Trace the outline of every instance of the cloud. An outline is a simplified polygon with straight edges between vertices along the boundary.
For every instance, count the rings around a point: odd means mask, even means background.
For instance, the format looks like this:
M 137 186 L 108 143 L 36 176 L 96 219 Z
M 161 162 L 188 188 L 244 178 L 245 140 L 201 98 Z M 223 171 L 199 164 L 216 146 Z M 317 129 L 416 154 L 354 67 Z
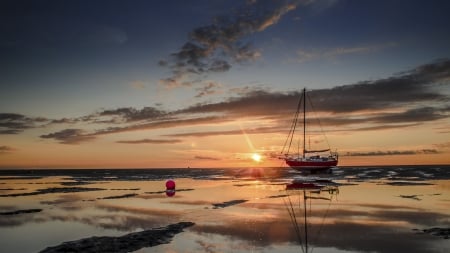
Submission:
M 450 140 L 449 142 L 439 143 L 440 144 L 435 144 L 436 147 L 445 149 L 449 149 L 450 147 Z
M 235 135 L 242 134 L 244 130 L 240 129 L 235 129 L 237 130 L 217 131 L 212 131 L 192 132 L 188 132 L 176 134 L 169 134 L 163 136 L 172 137 L 205 137 L 209 136 L 228 135 Z M 245 133 L 250 134 L 272 133 L 275 133 L 284 130 L 278 127 L 261 127 L 259 128 L 253 128 L 245 129 Z
M 0 146 L 0 155 L 2 154 L 6 154 L 16 151 L 16 149 L 12 147 L 4 145 L 2 146 Z
M 198 92 L 196 96 L 194 97 L 198 98 L 219 93 L 221 92 L 217 89 L 220 89 L 222 85 L 219 83 L 215 83 L 217 82 L 210 81 L 204 86 L 200 88 L 197 88 L 196 91 Z
M 223 117 L 210 116 L 208 117 L 203 117 L 184 119 L 180 118 L 176 119 L 163 120 L 147 123 L 138 123 L 121 127 L 110 127 L 103 129 L 98 130 L 91 133 L 87 133 L 81 129 L 67 129 L 63 130 L 53 133 L 45 135 L 41 135 L 40 138 L 50 139 L 54 139 L 59 141 L 64 144 L 79 144 L 79 143 L 93 140 L 97 137 L 103 135 L 120 133 L 134 131 L 147 130 L 177 127 L 199 125 L 220 123 L 225 122 L 230 120 Z
M 145 107 L 139 110 L 134 108 L 128 107 L 124 107 L 111 110 L 105 110 L 97 114 L 100 116 L 110 116 L 115 118 L 115 120 L 120 121 L 130 122 L 144 120 L 150 120 L 159 119 L 167 115 L 167 113 L 161 110 L 157 109 L 153 107 Z
M 403 123 L 408 122 L 419 122 L 432 121 L 449 117 L 445 114 L 441 113 L 443 111 L 439 108 L 430 107 L 426 106 L 428 107 L 415 108 L 399 113 L 385 113 L 379 116 L 372 119 L 372 121 L 379 123 L 395 123 L 399 122 Z
M 79 121 L 78 119 L 68 118 L 64 118 L 60 119 L 55 119 L 50 121 L 50 124 L 73 124 Z
M 257 115 L 265 116 L 290 113 L 295 110 L 300 95 L 298 92 L 294 92 L 285 94 L 276 92 L 272 93 L 262 90 L 258 90 L 256 91 L 250 92 L 243 96 L 230 98 L 226 101 L 216 103 L 195 105 L 179 111 L 177 113 L 226 113 L 234 116 L 238 115 L 245 116 L 259 116 Z
M 20 114 L 10 113 L 0 113 L 0 134 L 17 134 L 27 129 L 39 127 L 41 124 L 49 122 L 47 119 L 40 117 L 31 118 Z
M 448 94 L 440 93 L 435 88 L 444 83 L 448 83 L 450 79 L 450 60 L 447 59 L 420 66 L 410 71 L 398 74 L 389 78 L 370 81 L 365 81 L 350 85 L 345 85 L 329 89 L 314 90 L 309 95 L 314 98 L 316 109 L 337 113 L 346 113 L 367 110 L 375 110 L 392 108 L 414 104 L 433 101 L 436 105 L 435 107 L 448 105 L 449 99 Z
M 117 143 L 132 144 L 174 144 L 182 142 L 181 140 L 172 139 L 168 140 L 156 139 L 144 139 L 140 140 L 131 140 L 121 141 L 117 141 Z
M 201 160 L 208 160 L 217 161 L 222 159 L 219 158 L 211 157 L 207 156 L 195 156 L 194 159 Z
M 177 127 L 198 125 L 220 123 L 225 122 L 230 120 L 223 117 L 211 116 L 206 117 L 190 118 L 187 119 L 179 118 L 178 119 L 162 120 L 149 123 L 136 124 L 123 127 L 110 127 L 93 133 L 93 135 L 101 135 L 117 133 L 132 131 L 157 129 Z
M 390 42 L 388 43 L 378 44 L 362 46 L 348 47 L 341 47 L 323 50 L 314 50 L 310 51 L 302 50 L 297 50 L 296 54 L 297 58 L 295 60 L 301 63 L 315 60 L 326 59 L 334 59 L 338 57 L 346 55 L 361 54 L 365 54 L 378 51 L 397 46 L 397 43 Z
M 40 137 L 46 139 L 54 139 L 60 141 L 60 143 L 65 144 L 79 144 L 80 142 L 89 141 L 95 139 L 95 136 L 87 134 L 84 134 L 84 131 L 80 129 L 66 129 L 58 132 L 53 133 L 45 135 L 41 135 Z
M 428 154 L 437 154 L 440 152 L 435 149 L 424 149 L 420 150 L 399 150 L 383 151 L 379 151 L 359 152 L 348 152 L 343 156 L 381 156 L 402 155 L 407 155 Z
M 263 31 L 269 27 L 277 23 L 283 15 L 293 10 L 299 5 L 300 1 L 255 1 L 249 3 L 229 16 L 216 17 L 211 24 L 196 28 L 189 33 L 189 40 L 182 46 L 180 50 L 172 54 L 168 60 L 159 60 L 159 66 L 168 67 L 172 70 L 172 76 L 165 79 L 160 80 L 161 84 L 169 88 L 192 85 L 192 81 L 188 75 L 199 75 L 211 73 L 228 71 L 234 63 L 240 63 L 254 60 L 259 58 L 261 54 L 258 50 L 253 48 L 250 42 L 244 42 L 244 38 L 251 34 Z
M 145 82 L 141 80 L 135 80 L 129 83 L 129 85 L 133 88 L 139 90 L 144 89 L 146 85 L 146 82 Z

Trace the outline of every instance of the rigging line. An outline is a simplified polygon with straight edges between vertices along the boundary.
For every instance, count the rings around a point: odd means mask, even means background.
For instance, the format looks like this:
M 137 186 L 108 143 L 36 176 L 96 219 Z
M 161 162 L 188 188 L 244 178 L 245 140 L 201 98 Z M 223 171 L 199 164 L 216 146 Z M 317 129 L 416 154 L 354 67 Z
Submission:
M 326 142 L 329 149 L 330 149 L 331 151 L 330 146 L 327 136 L 324 131 L 319 117 L 317 117 L 316 111 L 309 94 L 305 94 L 308 96 L 308 100 L 315 118 L 316 118 L 319 124 L 320 129 L 322 134 L 324 135 L 325 139 Z
M 288 197 L 290 204 L 291 209 L 293 216 L 293 218 L 297 232 L 299 242 L 301 246 L 303 252 L 304 252 L 302 240 L 301 236 L 301 232 L 300 227 L 299 227 L 297 222 L 297 218 L 295 214 L 295 211 L 292 204 L 290 197 L 288 195 Z
M 292 209 L 292 213 L 293 211 L 295 221 L 294 221 L 297 232 L 298 230 L 297 234 L 298 232 L 298 237 L 300 241 L 300 246 L 302 250 L 302 252 L 305 252 L 305 246 L 303 244 L 302 239 L 302 235 L 299 224 L 298 225 L 298 220 L 296 216 L 295 215 L 295 211 L 296 210 Z M 299 207 L 300 205 L 300 197 L 298 198 L 299 202 Z M 291 208 L 293 208 L 292 202 L 291 203 Z M 298 210 L 300 210 L 299 212 L 300 214 L 301 209 Z M 291 201 L 290 199 L 289 197 L 289 201 Z
M 305 243 L 306 253 L 308 253 L 308 234 L 307 225 L 308 227 L 307 218 L 307 202 L 306 191 L 304 190 L 303 189 L 304 206 L 304 223 L 305 239 Z
M 324 223 L 328 215 L 330 208 L 332 200 L 332 198 L 331 197 L 327 207 L 324 217 L 322 219 L 321 223 L 314 239 L 316 245 L 317 244 L 318 244 L 320 238 L 320 234 L 322 230 Z M 311 251 L 311 253 L 314 248 L 314 246 L 312 246 Z
M 298 240 L 303 252 L 304 252 L 303 247 L 300 230 L 296 219 L 294 210 L 292 206 L 292 203 L 288 194 L 287 197 L 289 201 L 291 209 L 289 209 L 289 207 L 285 199 L 283 197 L 283 200 L 290 216 L 291 220 L 291 221 L 293 224 L 294 230 L 296 234 L 297 240 Z
M 287 137 L 283 146 L 282 152 L 280 153 L 283 153 L 287 143 L 290 138 L 292 139 L 291 135 L 292 137 L 293 135 L 295 130 L 296 120 L 298 117 L 298 115 L 299 111 L 297 106 L 297 109 L 294 115 L 293 121 L 292 121 L 289 133 Z M 287 154 L 289 151 L 288 149 Z
M 283 147 L 282 152 L 283 153 L 287 143 L 290 137 L 289 145 L 287 151 L 288 154 L 292 143 L 292 142 L 297 124 L 298 120 L 298 117 L 303 99 L 303 97 L 302 95 L 297 106 L 296 113 L 295 113 L 293 122 L 292 122 L 290 131 L 288 136 Z

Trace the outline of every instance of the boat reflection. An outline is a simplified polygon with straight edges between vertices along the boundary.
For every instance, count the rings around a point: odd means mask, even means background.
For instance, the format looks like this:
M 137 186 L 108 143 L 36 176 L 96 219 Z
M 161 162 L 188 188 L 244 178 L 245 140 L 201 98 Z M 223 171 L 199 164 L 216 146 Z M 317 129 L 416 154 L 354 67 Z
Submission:
M 335 199 L 339 193 L 338 184 L 329 179 L 313 178 L 296 178 L 291 183 L 286 185 L 287 196 L 283 199 L 293 227 L 296 237 L 303 253 L 308 253 L 313 251 L 312 243 L 317 242 L 325 231 L 321 231 L 325 222 L 331 206 L 333 199 Z M 327 201 L 326 209 L 321 211 L 323 215 L 322 219 L 318 223 L 319 228 L 316 231 L 315 235 L 312 238 L 310 229 L 313 224 L 311 221 L 308 221 L 308 214 L 319 212 L 318 210 L 313 210 L 313 201 Z M 295 204 L 293 198 L 298 198 Z M 308 231 L 310 235 L 308 238 Z M 318 203 L 314 203 L 316 206 Z

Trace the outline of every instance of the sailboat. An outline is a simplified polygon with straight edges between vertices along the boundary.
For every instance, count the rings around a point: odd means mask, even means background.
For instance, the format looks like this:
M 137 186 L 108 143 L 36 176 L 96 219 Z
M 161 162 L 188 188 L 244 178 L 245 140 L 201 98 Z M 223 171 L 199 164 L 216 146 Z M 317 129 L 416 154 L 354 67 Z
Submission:
M 338 165 L 338 152 L 332 152 L 330 148 L 326 149 L 316 150 L 307 150 L 306 147 L 306 104 L 307 95 L 306 92 L 306 88 L 304 88 L 299 102 L 297 108 L 291 127 L 290 131 L 285 143 L 282 153 L 285 149 L 287 151 L 282 159 L 284 159 L 287 165 L 294 169 L 302 171 L 309 171 L 311 172 L 327 170 Z M 303 149 L 302 153 L 298 152 L 295 154 L 289 154 L 290 148 L 295 134 L 299 119 L 300 111 L 303 111 Z M 287 143 L 289 143 L 288 147 L 286 149 Z

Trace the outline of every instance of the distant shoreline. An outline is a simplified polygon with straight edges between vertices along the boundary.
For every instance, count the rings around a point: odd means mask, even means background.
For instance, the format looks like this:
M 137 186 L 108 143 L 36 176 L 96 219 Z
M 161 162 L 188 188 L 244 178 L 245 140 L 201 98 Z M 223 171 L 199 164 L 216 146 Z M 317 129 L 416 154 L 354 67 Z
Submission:
M 282 166 L 278 167 L 274 166 L 249 166 L 247 167 L 166 167 L 162 168 L 158 167 L 138 168 L 132 168 L 134 167 L 126 168 L 55 168 L 51 167 L 33 168 L 22 168 L 4 167 L 0 167 L 0 171 L 30 171 L 61 170 L 177 170 L 181 169 L 194 170 L 207 170 L 211 169 L 215 170 L 220 169 L 230 170 L 237 169 L 260 168 L 267 169 L 291 169 L 287 166 Z M 450 164 L 404 164 L 400 165 L 356 165 L 354 166 L 350 165 L 338 166 L 336 167 L 344 169 L 347 168 L 365 168 L 396 167 L 427 167 L 434 166 L 432 167 L 441 166 L 450 167 Z

